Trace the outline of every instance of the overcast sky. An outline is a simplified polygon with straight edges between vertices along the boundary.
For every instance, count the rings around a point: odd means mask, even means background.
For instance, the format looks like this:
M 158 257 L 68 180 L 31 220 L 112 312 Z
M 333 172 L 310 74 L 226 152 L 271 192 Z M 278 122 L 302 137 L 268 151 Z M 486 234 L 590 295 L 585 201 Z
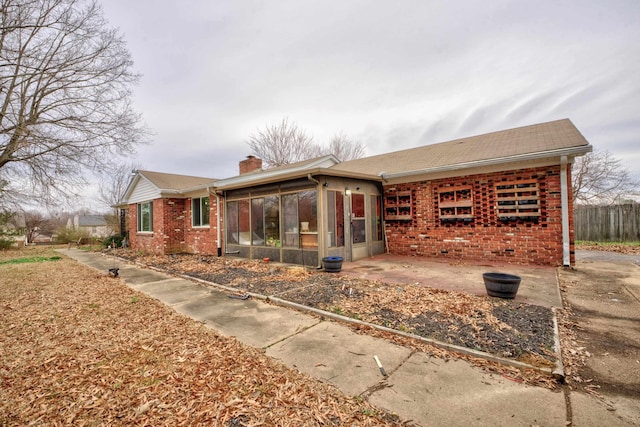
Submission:
M 149 170 L 221 178 L 238 174 L 238 162 L 250 153 L 245 140 L 258 129 L 287 117 L 323 144 L 339 131 L 365 144 L 370 155 L 569 117 L 595 149 L 611 151 L 637 176 L 640 171 L 640 0 L 560 1 L 330 1 L 226 1 L 102 0 L 105 17 L 123 33 L 135 62 L 134 69 L 143 75 L 135 94 L 135 106 L 153 133 L 150 144 L 140 148 L 136 160 Z

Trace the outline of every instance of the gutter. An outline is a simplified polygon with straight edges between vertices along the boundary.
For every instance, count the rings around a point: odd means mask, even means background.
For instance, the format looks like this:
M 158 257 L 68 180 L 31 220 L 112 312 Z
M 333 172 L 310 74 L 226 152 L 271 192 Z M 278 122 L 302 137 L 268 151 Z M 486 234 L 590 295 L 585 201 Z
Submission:
M 566 157 L 569 156 L 583 155 L 592 151 L 592 147 L 589 145 L 566 149 L 562 149 L 519 155 L 490 159 L 481 160 L 456 164 L 416 170 L 391 173 L 384 173 L 380 175 L 383 180 L 406 177 L 414 175 L 458 170 L 476 167 L 488 166 L 515 162 L 520 161 L 525 161 L 536 160 L 549 157 L 562 156 Z
M 217 241 L 217 256 L 220 257 L 222 256 L 221 235 L 221 216 L 220 201 L 220 197 L 216 191 L 215 197 L 216 195 L 216 219 Z
M 567 165 L 568 161 L 567 156 L 561 156 L 561 163 L 560 180 L 561 188 L 561 212 L 562 234 L 563 262 L 564 267 L 570 267 L 571 264 L 570 259 L 570 245 L 569 222 L 569 208 L 568 181 L 567 177 L 568 171 Z

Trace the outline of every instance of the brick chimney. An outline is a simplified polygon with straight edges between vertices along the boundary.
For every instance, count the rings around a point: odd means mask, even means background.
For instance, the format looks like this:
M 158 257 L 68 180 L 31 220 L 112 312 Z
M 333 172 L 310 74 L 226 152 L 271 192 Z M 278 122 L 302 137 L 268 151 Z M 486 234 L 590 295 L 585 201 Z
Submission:
M 248 155 L 246 159 L 239 162 L 239 171 L 240 175 L 242 175 L 256 170 L 260 170 L 262 167 L 262 160 L 252 155 Z

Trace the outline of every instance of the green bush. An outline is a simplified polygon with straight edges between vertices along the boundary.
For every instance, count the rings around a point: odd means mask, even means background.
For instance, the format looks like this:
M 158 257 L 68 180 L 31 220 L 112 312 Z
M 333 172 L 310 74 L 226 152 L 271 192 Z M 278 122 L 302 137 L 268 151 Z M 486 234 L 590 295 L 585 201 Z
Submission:
M 118 235 L 114 235 L 108 237 L 103 240 L 103 245 L 105 248 L 112 247 L 118 248 L 122 246 L 123 238 L 123 236 Z

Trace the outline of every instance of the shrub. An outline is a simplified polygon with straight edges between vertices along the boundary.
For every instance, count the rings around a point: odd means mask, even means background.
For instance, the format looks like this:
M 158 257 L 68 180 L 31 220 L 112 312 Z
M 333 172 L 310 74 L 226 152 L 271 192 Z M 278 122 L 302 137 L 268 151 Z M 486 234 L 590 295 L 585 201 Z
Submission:
M 123 236 L 118 235 L 114 235 L 108 237 L 104 239 L 102 243 L 105 248 L 112 247 L 118 248 L 122 246 L 123 238 Z
M 62 227 L 57 230 L 57 243 L 65 244 L 66 243 L 76 243 L 81 239 L 88 238 L 87 232 L 71 227 L 72 228 Z
M 14 240 L 12 239 L 8 239 L 1 237 L 0 238 L 0 249 L 3 250 L 9 249 L 13 246 L 14 242 Z

